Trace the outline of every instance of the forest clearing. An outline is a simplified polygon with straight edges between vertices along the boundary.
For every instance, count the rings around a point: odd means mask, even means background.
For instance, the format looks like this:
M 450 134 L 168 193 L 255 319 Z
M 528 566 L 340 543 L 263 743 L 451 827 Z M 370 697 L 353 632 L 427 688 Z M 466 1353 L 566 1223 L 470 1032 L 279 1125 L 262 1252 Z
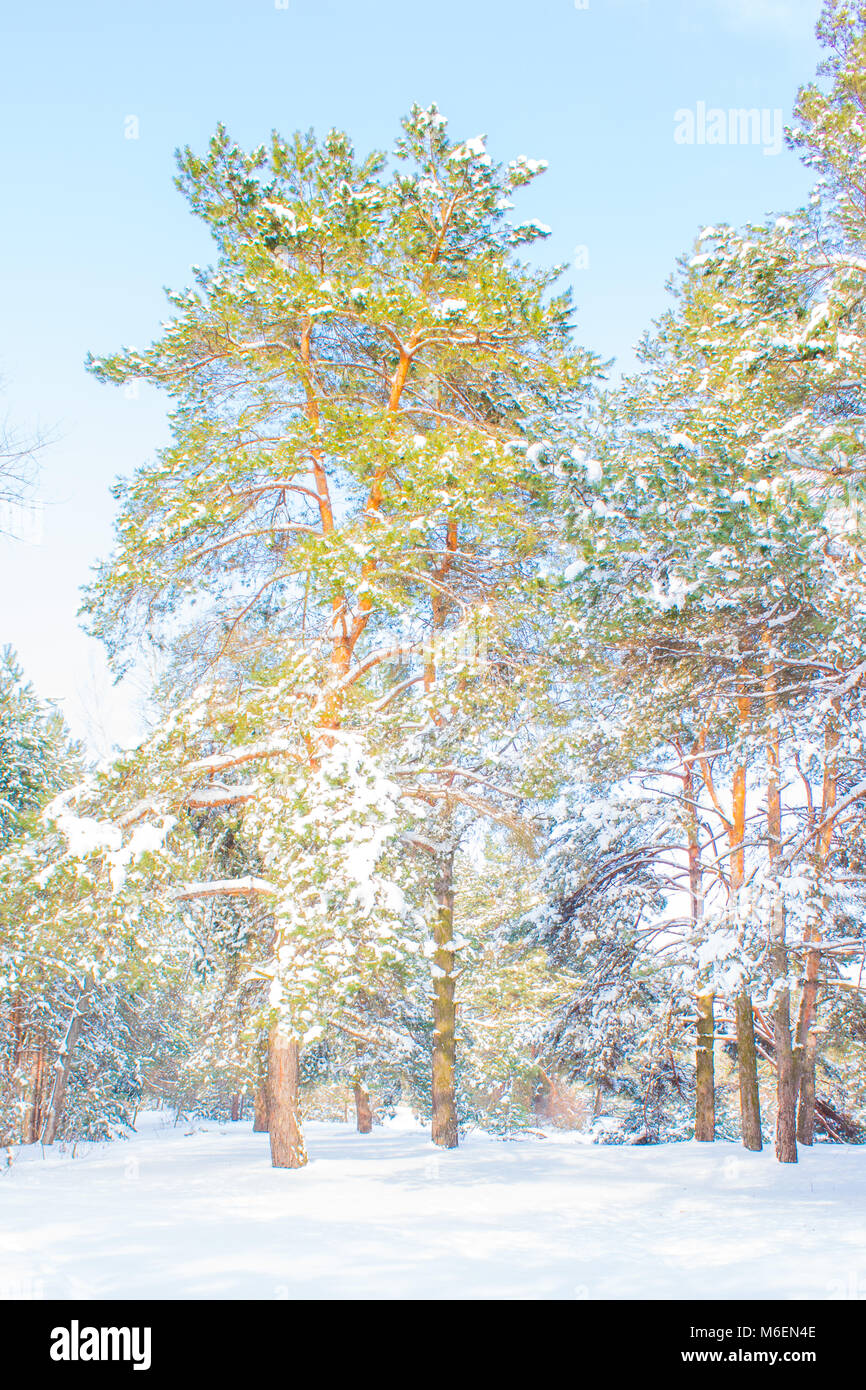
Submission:
M 458 1151 L 439 1152 L 421 1126 L 402 1115 L 366 1139 L 340 1123 L 311 1122 L 306 1128 L 314 1157 L 297 1184 L 288 1185 L 267 1165 L 267 1138 L 238 1123 L 173 1124 L 173 1116 L 155 1112 L 141 1117 L 139 1133 L 123 1143 L 83 1146 L 75 1156 L 31 1153 L 3 1183 L 0 1200 L 12 1202 L 0 1240 L 0 1289 L 4 1297 L 89 1300 L 123 1296 L 132 1299 L 625 1299 L 701 1299 L 862 1299 L 862 1256 L 866 1240 L 866 1166 L 863 1151 L 818 1146 L 792 1177 L 768 1154 L 746 1154 L 736 1145 L 592 1146 L 564 1133 L 507 1143 L 473 1131 Z

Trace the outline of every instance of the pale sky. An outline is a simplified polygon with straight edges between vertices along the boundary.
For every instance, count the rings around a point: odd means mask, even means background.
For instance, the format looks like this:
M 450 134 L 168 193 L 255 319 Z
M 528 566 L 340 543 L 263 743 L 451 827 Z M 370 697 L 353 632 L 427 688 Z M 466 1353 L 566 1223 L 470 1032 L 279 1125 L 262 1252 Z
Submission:
M 796 206 L 807 196 L 809 177 L 791 153 L 766 154 L 761 146 L 682 145 L 673 141 L 676 111 L 757 107 L 789 118 L 797 87 L 815 73 L 817 0 L 444 0 L 416 6 L 382 0 L 162 0 L 136 5 L 110 0 L 45 0 L 36 7 L 6 2 L 0 28 L 5 62 L 0 104 L 3 180 L 0 411 L 20 432 L 44 432 L 51 440 L 42 453 L 43 536 L 40 542 L 0 539 L 0 642 L 11 642 L 41 695 L 58 700 L 75 732 L 86 735 L 101 754 L 137 735 L 139 691 L 112 685 L 100 647 L 77 626 L 79 591 L 93 563 L 112 548 L 112 479 L 132 472 L 166 436 L 162 400 L 144 387 L 135 399 L 90 380 L 82 368 L 86 351 L 107 352 L 123 344 L 145 347 L 169 313 L 161 289 L 188 284 L 190 263 L 210 260 L 209 241 L 172 185 L 174 147 L 202 147 L 220 119 L 242 144 L 258 145 L 273 129 L 345 127 L 359 150 L 391 146 L 402 114 L 414 103 L 439 103 L 456 138 L 486 134 L 493 156 L 548 159 L 551 168 L 520 201 L 519 212 L 550 225 L 549 259 L 589 265 L 569 272 L 577 296 L 579 336 L 588 347 L 627 366 L 632 346 L 665 305 L 664 282 L 700 227 L 722 220 L 737 224 Z

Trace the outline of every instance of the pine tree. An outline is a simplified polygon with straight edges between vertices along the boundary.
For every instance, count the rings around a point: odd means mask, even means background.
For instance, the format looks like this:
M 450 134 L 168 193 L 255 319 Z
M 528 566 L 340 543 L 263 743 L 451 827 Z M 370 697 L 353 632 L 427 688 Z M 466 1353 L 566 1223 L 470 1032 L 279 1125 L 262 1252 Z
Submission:
M 240 706 L 241 719 L 221 718 L 210 775 L 239 766 L 253 755 L 241 740 L 253 732 L 273 795 L 256 798 L 245 811 L 266 839 L 286 816 L 269 758 L 290 758 L 302 779 L 329 780 L 323 769 L 344 757 L 340 733 L 356 727 L 369 754 L 384 728 L 402 728 L 402 700 L 419 682 L 432 697 L 428 633 L 477 625 L 478 610 L 509 609 L 505 587 L 539 546 L 552 474 L 543 462 L 580 400 L 594 363 L 573 347 L 570 298 L 551 293 L 556 271 L 535 271 L 517 259 L 516 249 L 547 234 L 538 222 L 508 223 L 509 198 L 544 166 L 521 158 L 502 170 L 486 152 L 483 139 L 452 143 L 439 111 L 415 108 L 404 123 L 393 174 L 380 153 L 359 162 L 346 135 L 301 136 L 244 154 L 220 127 L 203 159 L 186 150 L 179 158 L 179 185 L 218 243 L 219 264 L 197 274 L 196 288 L 171 296 L 175 312 L 155 346 L 90 363 L 99 378 L 120 382 L 139 375 L 170 392 L 173 445 L 119 489 L 118 551 L 100 573 L 87 603 L 94 631 L 107 639 L 119 661 L 145 628 L 222 693 L 222 710 Z M 276 903 L 273 1047 L 290 1060 L 273 1069 L 289 1108 L 301 1022 L 290 1013 L 286 974 L 297 969 L 295 905 L 284 920 Z M 450 911 L 446 853 L 437 867 L 443 982 L 450 973 L 444 918 Z M 376 688 L 377 672 L 399 658 L 407 667 L 391 690 Z M 443 1028 L 453 1026 L 446 982 L 437 987 Z M 450 1060 L 437 1064 L 449 1095 Z M 202 894 L 236 889 L 198 886 Z M 447 1143 L 457 1139 L 449 1118 Z
M 859 482 L 863 443 L 859 380 L 862 373 L 862 66 L 866 9 L 827 3 L 819 32 L 830 53 L 823 70 L 834 82 L 830 93 L 808 87 L 800 98 L 795 142 L 822 177 L 808 211 L 739 233 L 725 226 L 706 229 L 672 285 L 676 303 L 643 346 L 645 370 L 602 406 L 571 474 L 573 533 L 581 552 L 567 573 L 578 601 L 571 632 L 586 641 L 609 674 L 633 689 L 632 706 L 651 698 L 658 738 L 679 739 L 686 724 L 689 776 L 700 779 L 693 801 L 715 820 L 727 840 L 727 854 L 712 865 L 716 886 L 725 888 L 722 916 L 710 900 L 706 926 L 718 928 L 701 1000 L 707 1001 L 714 979 L 735 987 L 744 1141 L 759 1147 L 752 991 L 764 990 L 774 1016 L 773 1060 L 778 1076 L 777 1154 L 783 1162 L 797 1159 L 792 1114 L 814 1006 L 821 941 L 834 931 L 828 866 L 839 815 L 836 799 L 840 700 L 857 723 L 863 630 Z M 817 723 L 823 734 L 821 813 L 809 783 L 807 817 L 796 799 L 784 805 L 782 787 L 805 775 L 800 754 Z M 790 1029 L 791 947 L 807 960 L 796 1034 Z M 807 905 L 795 866 L 799 861 L 813 882 Z M 765 827 L 757 830 L 759 779 Z M 786 834 L 798 819 L 805 834 Z

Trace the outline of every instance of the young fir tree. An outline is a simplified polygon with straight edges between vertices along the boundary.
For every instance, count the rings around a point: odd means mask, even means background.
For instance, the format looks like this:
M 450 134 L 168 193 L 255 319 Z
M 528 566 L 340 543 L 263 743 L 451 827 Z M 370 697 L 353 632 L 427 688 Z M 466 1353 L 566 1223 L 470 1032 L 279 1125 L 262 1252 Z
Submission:
M 518 248 L 547 234 L 541 223 L 509 223 L 510 196 L 544 167 L 522 157 L 503 169 L 485 152 L 484 139 L 451 142 L 439 111 L 414 108 L 404 123 L 392 172 L 380 153 L 358 161 L 346 135 L 280 137 L 246 155 L 220 127 L 204 157 L 181 154 L 179 185 L 216 240 L 218 264 L 197 274 L 195 288 L 170 297 L 175 312 L 152 349 L 91 361 L 99 378 L 120 382 L 139 375 L 172 396 L 172 445 L 119 489 L 118 548 L 95 580 L 86 609 L 119 661 L 144 632 L 178 650 L 224 694 L 217 747 L 205 777 L 255 761 L 272 794 L 252 794 L 245 813 L 272 842 L 286 819 L 285 796 L 304 798 L 304 778 L 318 788 L 305 820 L 333 809 L 319 793 L 329 781 L 335 795 L 347 776 L 341 731 L 357 728 L 365 748 L 401 724 L 403 694 L 431 683 L 422 640 L 405 635 L 444 622 L 440 597 L 461 587 L 451 618 L 471 627 L 478 606 L 508 608 L 507 581 L 538 545 L 552 480 L 538 453 L 566 429 L 593 366 L 574 346 L 569 295 L 551 293 L 556 270 L 534 270 L 518 259 Z M 285 1140 L 273 1144 L 274 1162 L 291 1167 L 305 1161 L 296 1116 L 302 1020 L 292 1011 L 298 978 L 296 902 L 276 891 L 272 1044 L 273 1100 Z M 339 839 L 320 821 L 309 863 L 316 875 Z M 392 690 L 377 688 L 376 672 L 399 656 L 408 666 Z M 296 769 L 288 791 L 270 767 L 275 759 Z M 342 842 L 342 878 L 352 877 L 351 854 Z M 448 889 L 442 888 L 438 919 L 447 912 Z M 353 814 L 364 818 L 367 798 L 359 796 Z M 237 890 L 199 884 L 199 894 Z

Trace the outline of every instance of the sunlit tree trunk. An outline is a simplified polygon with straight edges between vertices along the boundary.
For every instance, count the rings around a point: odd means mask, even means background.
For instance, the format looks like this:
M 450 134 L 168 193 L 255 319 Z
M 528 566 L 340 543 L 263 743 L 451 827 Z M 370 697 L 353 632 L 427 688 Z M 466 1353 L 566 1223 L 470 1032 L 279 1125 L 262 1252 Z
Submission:
M 268 1110 L 267 1089 L 265 1084 L 259 1084 L 256 1089 L 254 1100 L 253 1132 L 269 1132 Z
M 44 1072 L 44 1049 L 41 1043 L 31 1046 L 25 1054 L 22 1069 L 22 1077 L 25 1103 L 23 1111 L 21 1133 L 21 1142 L 25 1144 L 37 1143 L 40 1137 L 42 1116 L 42 1095 Z
M 299 1104 L 300 1080 L 300 1052 L 298 1039 L 278 1023 L 270 1030 L 268 1056 L 268 1113 L 272 1166 L 283 1168 L 299 1168 L 307 1163 L 301 1124 Z
M 373 1125 L 373 1114 L 369 1095 L 360 1078 L 356 1078 L 353 1083 L 353 1091 L 355 1104 L 357 1132 L 363 1134 L 371 1133 Z
M 455 955 L 452 944 L 454 908 L 453 877 L 453 851 L 439 859 L 436 886 L 437 911 L 434 926 L 435 953 L 433 959 L 435 970 L 433 982 L 434 1008 L 433 1020 L 434 1025 L 432 1069 L 432 1138 L 436 1144 L 446 1148 L 458 1147 L 458 1133 L 455 1080 L 455 1044 L 456 1020 L 454 967 Z
M 269 1046 L 267 1040 L 260 1040 L 255 1053 L 256 1067 L 256 1073 L 253 1108 L 253 1132 L 268 1132 L 269 1127 L 268 1118 L 268 1085 L 267 1078 Z

